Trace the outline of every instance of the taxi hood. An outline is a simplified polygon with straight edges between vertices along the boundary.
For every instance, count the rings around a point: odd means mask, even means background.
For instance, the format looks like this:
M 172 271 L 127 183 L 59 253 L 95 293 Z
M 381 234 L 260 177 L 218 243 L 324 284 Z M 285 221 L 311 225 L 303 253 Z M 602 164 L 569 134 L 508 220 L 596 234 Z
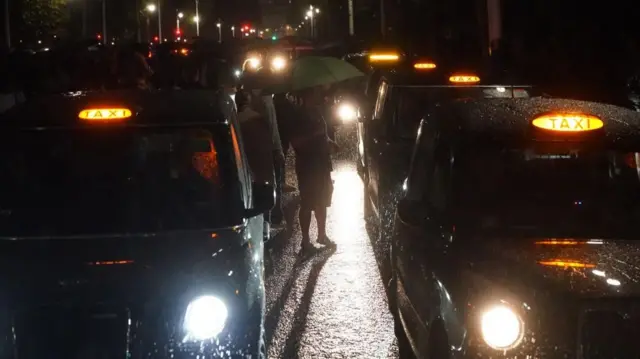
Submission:
M 530 287 L 535 290 L 547 290 L 551 292 L 558 292 L 580 298 L 621 297 L 640 296 L 640 239 L 634 240 L 568 239 L 553 239 L 545 238 L 535 239 L 501 238 L 492 239 L 476 238 L 476 245 L 465 244 L 466 250 L 473 247 L 473 251 L 468 251 L 466 257 L 474 270 L 484 275 L 490 280 L 498 282 L 511 282 L 515 281 Z

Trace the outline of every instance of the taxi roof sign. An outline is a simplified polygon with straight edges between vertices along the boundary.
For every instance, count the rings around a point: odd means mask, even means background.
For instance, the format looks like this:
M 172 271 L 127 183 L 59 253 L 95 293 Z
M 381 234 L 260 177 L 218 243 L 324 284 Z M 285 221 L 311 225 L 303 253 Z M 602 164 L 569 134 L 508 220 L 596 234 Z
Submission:
M 557 132 L 585 132 L 600 129 L 604 127 L 603 121 L 599 118 L 595 116 L 577 113 L 554 113 L 536 117 L 532 122 L 532 125 L 538 128 L 545 130 Z
M 121 120 L 129 118 L 132 116 L 132 111 L 127 108 L 89 108 L 81 111 L 78 115 L 79 119 L 90 121 L 102 121 L 106 122 L 110 121 Z
M 431 62 L 418 62 L 414 64 L 414 69 L 421 70 L 429 70 L 434 69 L 436 68 L 436 64 Z
M 456 75 L 450 76 L 449 80 L 451 83 L 462 84 L 477 83 L 481 82 L 479 77 L 475 75 L 465 74 L 459 74 L 461 75 Z
M 551 259 L 553 260 L 539 261 L 539 264 L 546 266 L 552 266 L 564 268 L 594 268 L 595 265 L 578 261 L 566 259 Z
M 373 53 L 369 55 L 369 60 L 373 62 L 393 62 L 398 61 L 400 57 L 397 53 Z

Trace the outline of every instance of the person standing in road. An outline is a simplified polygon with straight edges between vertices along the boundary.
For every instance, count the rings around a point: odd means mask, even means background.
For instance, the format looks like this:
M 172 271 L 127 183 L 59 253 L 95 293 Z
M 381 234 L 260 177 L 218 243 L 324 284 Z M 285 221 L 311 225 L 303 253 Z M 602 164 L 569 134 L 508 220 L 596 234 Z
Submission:
M 335 248 L 335 243 L 330 240 L 326 231 L 327 209 L 330 205 L 333 192 L 333 182 L 331 178 L 332 167 L 331 156 L 331 146 L 337 147 L 336 143 L 330 140 L 327 133 L 327 126 L 322 114 L 323 97 L 321 91 L 316 88 L 303 91 L 299 94 L 300 104 L 300 110 L 294 133 L 291 138 L 291 143 L 296 155 L 295 167 L 300 195 L 300 203 L 299 218 L 302 234 L 302 248 L 301 253 L 309 253 L 318 250 L 310 241 L 311 212 L 313 212 L 316 220 L 318 234 L 317 243 Z
M 240 89 L 236 94 L 235 101 L 238 107 L 238 120 L 249 167 L 253 176 L 253 181 L 263 183 L 274 183 L 275 178 L 274 173 L 274 159 L 272 155 L 272 140 L 269 130 L 269 125 L 266 118 L 261 114 L 253 109 L 251 105 L 252 102 L 250 94 Z M 265 219 L 264 234 L 265 238 L 269 238 L 270 233 L 271 211 L 265 213 Z
M 263 89 L 269 82 L 269 76 L 271 75 L 263 70 L 244 79 L 248 82 L 244 84 L 251 89 L 251 107 L 256 111 L 263 115 L 268 121 L 272 142 L 273 160 L 275 168 L 275 178 L 276 202 L 272 212 L 272 226 L 281 228 L 285 226 L 282 199 L 282 187 L 284 180 L 284 175 L 285 159 L 280 135 L 275 107 L 272 94 L 265 93 Z
M 295 106 L 286 94 L 275 94 L 273 100 L 275 106 L 276 112 L 278 129 L 285 158 L 290 148 L 290 140 L 292 129 L 295 125 L 295 120 L 296 110 Z M 293 192 L 298 189 L 286 183 L 286 167 L 282 169 L 282 188 L 283 192 Z

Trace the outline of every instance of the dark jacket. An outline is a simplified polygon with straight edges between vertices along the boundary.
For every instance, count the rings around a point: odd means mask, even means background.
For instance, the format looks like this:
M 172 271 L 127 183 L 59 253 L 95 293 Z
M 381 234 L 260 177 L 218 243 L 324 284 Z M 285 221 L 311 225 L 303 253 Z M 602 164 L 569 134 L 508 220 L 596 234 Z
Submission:
M 272 141 L 267 120 L 259 113 L 249 108 L 245 107 L 242 111 L 238 112 L 238 121 L 240 125 L 245 150 L 254 181 L 274 183 L 275 176 L 274 173 L 274 162 Z

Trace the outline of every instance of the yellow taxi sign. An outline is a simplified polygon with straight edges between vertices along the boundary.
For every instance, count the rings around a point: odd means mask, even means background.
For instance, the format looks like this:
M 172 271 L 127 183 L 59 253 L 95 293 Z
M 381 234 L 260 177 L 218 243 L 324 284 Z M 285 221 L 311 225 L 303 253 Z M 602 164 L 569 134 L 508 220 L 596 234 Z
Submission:
M 566 259 L 551 259 L 553 260 L 539 261 L 539 265 L 540 264 L 544 266 L 549 266 L 565 268 L 594 268 L 595 266 L 594 264 L 586 263 L 578 261 Z
M 78 117 L 83 120 L 92 121 L 109 121 L 126 119 L 132 117 L 132 111 L 126 108 L 91 108 L 81 111 L 78 115 Z
M 431 62 L 419 62 L 414 64 L 414 69 L 419 70 L 427 70 L 434 69 L 436 68 L 436 64 Z
M 394 62 L 399 60 L 399 55 L 395 53 L 373 53 L 369 55 L 369 60 L 373 62 Z
M 556 132 L 583 132 L 596 130 L 601 128 L 605 125 L 602 120 L 595 116 L 576 113 L 555 113 L 537 117 L 532 121 L 532 125 L 538 128 Z
M 460 84 L 479 83 L 481 78 L 475 75 L 466 74 L 462 74 L 460 75 L 456 75 L 450 76 L 449 81 L 452 83 Z

